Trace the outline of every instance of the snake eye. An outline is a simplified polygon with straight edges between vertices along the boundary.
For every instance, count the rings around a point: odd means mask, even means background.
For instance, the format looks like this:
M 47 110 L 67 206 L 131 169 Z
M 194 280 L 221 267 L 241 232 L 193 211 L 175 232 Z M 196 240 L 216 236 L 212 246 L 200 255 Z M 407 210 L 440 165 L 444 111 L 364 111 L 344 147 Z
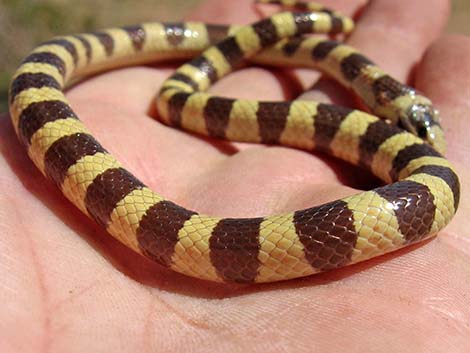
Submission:
M 421 126 L 423 127 L 418 128 L 417 134 L 419 135 L 417 136 L 423 139 L 426 139 L 428 135 L 428 131 L 426 127 L 425 126 Z

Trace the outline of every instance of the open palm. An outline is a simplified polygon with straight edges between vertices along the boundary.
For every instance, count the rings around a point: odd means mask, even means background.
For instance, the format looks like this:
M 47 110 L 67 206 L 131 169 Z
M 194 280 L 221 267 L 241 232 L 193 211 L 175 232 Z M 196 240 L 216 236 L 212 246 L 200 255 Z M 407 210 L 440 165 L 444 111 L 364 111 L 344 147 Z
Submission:
M 297 352 L 463 352 L 469 344 L 470 322 L 470 246 L 467 189 L 470 185 L 470 145 L 466 139 L 466 129 L 470 129 L 470 39 L 462 37 L 438 38 L 449 8 L 446 1 L 375 0 L 364 9 L 350 42 L 398 79 L 410 81 L 433 100 L 441 111 L 449 143 L 448 157 L 455 164 L 461 178 L 463 193 L 459 212 L 453 221 L 436 239 L 419 246 L 360 264 L 303 279 L 273 284 L 248 286 L 215 284 L 192 279 L 166 270 L 125 248 L 71 205 L 35 168 L 18 142 L 7 115 L 0 116 L 0 352 Z M 150 187 L 183 206 L 219 216 L 255 216 L 307 207 L 353 193 L 355 188 L 370 187 L 376 182 L 368 173 L 327 157 L 281 147 L 233 143 L 206 139 L 166 127 L 148 116 L 156 116 L 152 101 L 159 86 L 173 68 L 159 66 L 122 69 L 93 78 L 71 89 L 67 95 L 74 109 L 108 150 Z M 213 91 L 236 97 L 271 99 L 284 99 L 305 83 L 311 86 L 313 75 L 305 70 L 277 73 L 259 68 L 249 68 L 234 74 L 217 84 Z M 210 0 L 195 12 L 194 19 L 210 22 L 233 23 L 251 22 L 257 18 L 249 0 L 229 1 Z M 323 79 L 302 97 L 346 103 L 351 101 L 346 92 L 333 82 Z M 324 3 L 351 15 L 360 5 L 358 1 L 337 0 Z

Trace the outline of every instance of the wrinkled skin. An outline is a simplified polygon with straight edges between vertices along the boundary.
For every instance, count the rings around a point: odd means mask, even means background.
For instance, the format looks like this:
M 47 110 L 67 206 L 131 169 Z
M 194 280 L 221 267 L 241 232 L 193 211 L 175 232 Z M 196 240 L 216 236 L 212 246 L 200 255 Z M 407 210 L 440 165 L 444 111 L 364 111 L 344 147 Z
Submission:
M 361 13 L 357 29 L 349 41 L 400 80 L 408 80 L 433 100 L 441 112 L 449 143 L 448 156 L 455 164 L 461 178 L 463 193 L 459 212 L 450 225 L 435 239 L 424 244 L 361 264 L 303 279 L 269 285 L 243 286 L 212 284 L 178 275 L 136 255 L 113 239 L 71 205 L 54 186 L 43 178 L 27 157 L 17 140 L 7 114 L 0 117 L 0 279 L 0 351 L 5 352 L 303 352 L 464 352 L 469 345 L 470 323 L 470 275 L 469 200 L 466 193 L 470 186 L 470 146 L 466 133 L 469 128 L 470 39 L 456 36 L 439 37 L 449 10 L 446 0 L 375 0 Z M 149 186 L 182 205 L 204 212 L 225 216 L 249 216 L 292 210 L 317 204 L 353 193 L 353 187 L 370 188 L 377 183 L 368 173 L 327 157 L 286 148 L 223 142 L 199 138 L 167 127 L 149 117 L 156 115 L 150 107 L 156 90 L 173 68 L 159 66 L 123 69 L 92 78 L 70 90 L 67 95 L 76 111 L 104 145 Z M 289 77 L 258 68 L 249 68 L 234 74 L 217 84 L 213 91 L 238 97 L 286 99 L 299 87 Z M 196 11 L 192 19 L 225 23 L 251 22 L 259 17 L 247 0 L 229 1 L 210 0 Z M 323 80 L 303 97 L 352 104 L 348 94 L 331 81 Z M 359 6 L 358 1 L 337 0 L 324 2 L 350 15 Z M 294 75 L 309 86 L 319 76 L 300 69 Z

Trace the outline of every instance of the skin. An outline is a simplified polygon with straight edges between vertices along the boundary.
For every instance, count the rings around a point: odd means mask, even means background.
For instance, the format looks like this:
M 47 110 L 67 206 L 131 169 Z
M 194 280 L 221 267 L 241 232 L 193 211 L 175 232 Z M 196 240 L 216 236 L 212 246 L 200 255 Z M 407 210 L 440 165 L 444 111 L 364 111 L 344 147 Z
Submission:
M 444 0 L 376 0 L 363 9 L 356 30 L 348 41 L 397 78 L 410 82 L 432 99 L 441 112 L 448 140 L 448 156 L 458 170 L 463 190 L 459 212 L 449 226 L 432 241 L 360 264 L 303 279 L 265 285 L 243 286 L 212 284 L 173 273 L 135 254 L 113 239 L 71 205 L 36 169 L 17 140 L 7 114 L 0 117 L 0 301 L 0 343 L 2 352 L 293 352 L 465 352 L 470 332 L 470 241 L 468 236 L 470 203 L 466 193 L 470 186 L 470 145 L 466 135 L 469 128 L 470 39 L 460 36 L 440 36 L 450 6 Z M 327 157 L 286 148 L 224 142 L 205 139 L 169 128 L 149 117 L 156 115 L 151 100 L 162 81 L 174 68 L 160 66 L 121 69 L 92 78 L 70 90 L 67 95 L 76 111 L 103 144 L 150 187 L 186 207 L 222 216 L 250 216 L 291 210 L 314 205 L 353 193 L 356 188 L 371 188 L 378 183 L 369 173 Z M 302 69 L 288 75 L 259 68 L 247 68 L 221 81 L 212 90 L 228 96 L 288 99 L 304 85 L 310 87 L 318 75 Z M 210 0 L 196 11 L 191 19 L 225 23 L 251 22 L 259 18 L 247 0 L 233 2 Z M 303 98 L 351 104 L 350 96 L 334 82 L 323 78 Z M 337 0 L 324 3 L 348 14 L 353 13 L 361 3 Z

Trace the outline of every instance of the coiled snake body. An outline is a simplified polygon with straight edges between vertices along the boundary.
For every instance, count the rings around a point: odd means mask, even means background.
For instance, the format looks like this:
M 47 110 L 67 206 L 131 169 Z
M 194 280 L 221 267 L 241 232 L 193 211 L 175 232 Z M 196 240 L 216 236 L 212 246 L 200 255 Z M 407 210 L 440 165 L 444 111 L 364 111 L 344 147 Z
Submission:
M 269 282 L 304 276 L 362 261 L 422 240 L 434 235 L 447 224 L 456 212 L 459 199 L 459 182 L 453 167 L 441 154 L 445 149 L 443 133 L 438 122 L 438 114 L 428 99 L 409 87 L 395 80 L 354 49 L 342 43 L 322 38 L 300 36 L 307 33 L 349 33 L 354 26 L 351 20 L 318 5 L 269 0 L 309 12 L 282 12 L 248 26 L 218 26 L 192 22 L 174 24 L 152 23 L 91 33 L 58 37 L 37 47 L 23 61 L 14 75 L 10 91 L 10 113 L 17 135 L 40 171 L 57 185 L 68 199 L 87 215 L 105 227 L 109 233 L 133 250 L 181 273 L 207 280 L 233 282 Z M 389 184 L 381 187 L 311 208 L 274 216 L 240 219 L 205 216 L 176 205 L 148 188 L 127 170 L 99 144 L 73 112 L 62 91 L 70 80 L 98 71 L 119 66 L 175 58 L 189 58 L 196 56 L 165 81 L 157 98 L 158 114 L 166 124 L 209 136 L 237 141 L 279 144 L 307 150 L 321 150 L 354 164 L 363 166 Z M 214 82 L 241 65 L 246 60 L 276 65 L 313 66 L 321 69 L 355 92 L 376 116 L 338 106 L 307 101 L 271 102 L 216 97 L 204 92 Z

